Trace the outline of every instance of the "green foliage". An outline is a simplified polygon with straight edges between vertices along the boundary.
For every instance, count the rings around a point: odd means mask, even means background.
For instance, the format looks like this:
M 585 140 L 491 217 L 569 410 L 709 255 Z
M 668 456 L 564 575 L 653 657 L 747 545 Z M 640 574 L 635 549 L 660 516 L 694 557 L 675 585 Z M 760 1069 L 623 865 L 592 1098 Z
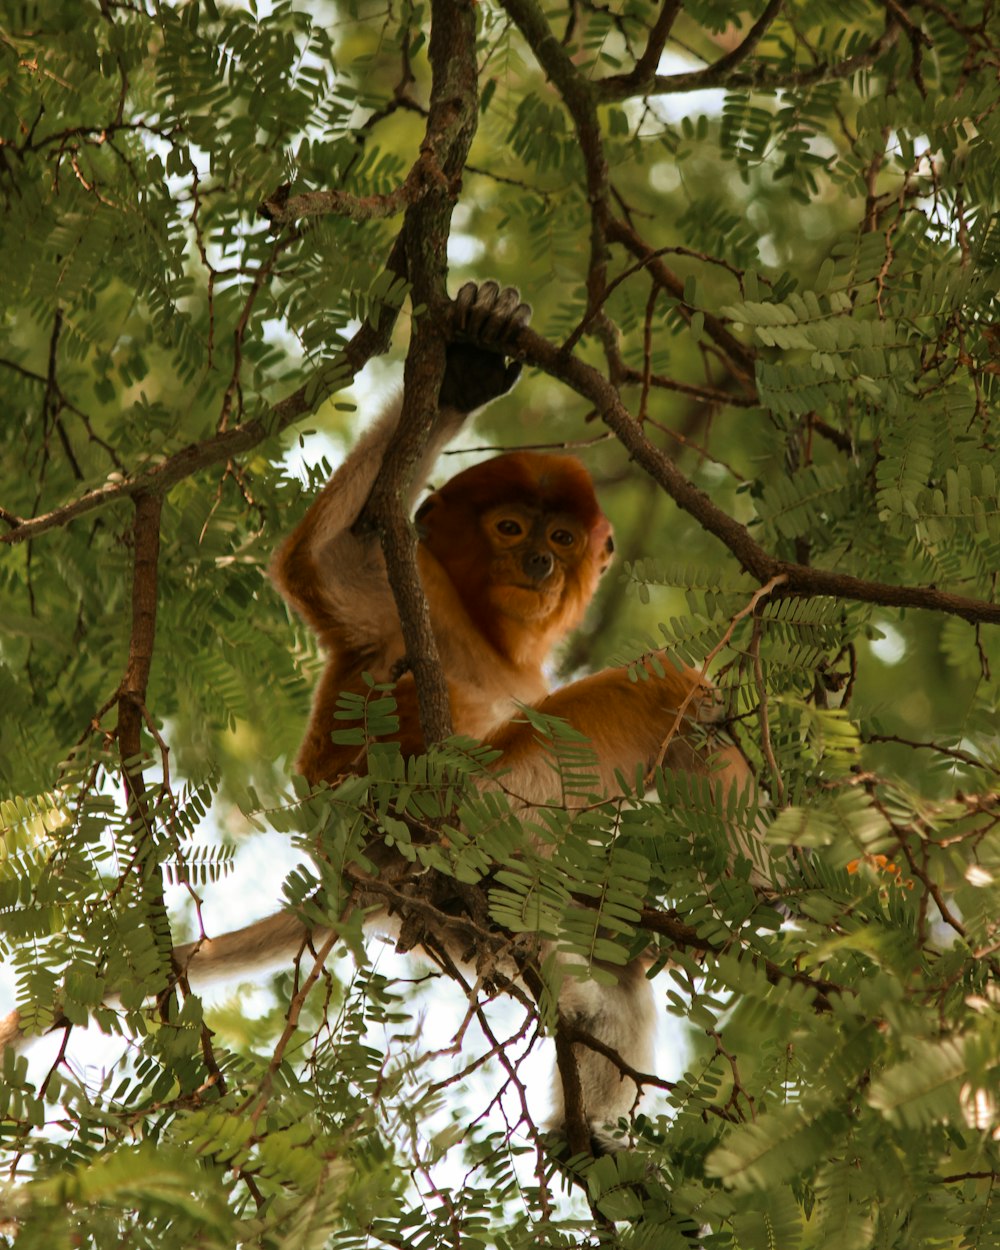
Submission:
M 998 699 L 1000 236 L 1000 23 L 984 0 L 897 4 L 684 0 L 661 56 L 642 57 L 666 8 L 651 1 L 477 4 L 478 131 L 460 179 L 425 165 L 431 23 L 449 22 L 444 2 L 377 7 L 356 1 L 6 2 L 0 10 L 0 389 L 0 835 L 0 955 L 27 1031 L 59 1030 L 26 1057 L 6 1050 L 0 1082 L 0 1241 L 23 1247 L 617 1247 L 641 1250 L 987 1250 L 1000 1245 Z M 520 285 L 540 333 L 610 379 L 646 433 L 696 489 L 678 508 L 653 491 L 619 441 L 597 434 L 590 400 L 538 371 L 485 416 L 469 445 L 568 445 L 591 468 L 621 553 L 564 668 L 628 664 L 650 648 L 711 673 L 724 719 L 761 779 L 758 795 L 665 769 L 622 779 L 624 799 L 600 802 L 592 746 L 569 726 L 525 711 L 563 803 L 527 816 L 500 788 L 481 788 L 496 752 L 461 738 L 409 759 L 391 741 L 399 723 L 390 686 L 342 696 L 336 741 L 368 750 L 368 773 L 312 793 L 290 773 L 321 658 L 267 582 L 270 556 L 326 479 L 337 445 L 355 439 L 375 368 L 353 390 L 345 345 L 370 313 L 401 308 L 397 358 L 408 334 L 407 285 L 384 268 L 406 198 L 446 183 L 457 198 L 450 239 L 452 293 L 467 275 Z M 644 951 L 670 1033 L 626 1151 L 568 1161 L 545 1137 L 545 1085 L 535 1073 L 563 975 L 603 980 Z M 316 977 L 312 950 L 267 980 L 202 998 L 172 984 L 171 946 L 226 925 L 205 919 L 230 881 L 232 926 L 244 920 L 248 871 L 262 892 L 338 938 Z M 401 944 L 434 949 L 432 917 L 469 941 L 469 966 L 385 953 L 345 906 L 353 886 L 374 881 L 403 916 Z M 138 628 L 134 481 L 163 494 L 154 590 L 155 637 Z M 763 583 L 699 501 L 705 498 L 784 568 L 845 577 L 831 594 Z M 339 210 L 274 221 L 275 203 L 333 190 Z M 966 600 L 962 613 L 898 605 L 922 586 Z M 142 722 L 137 756 L 123 727 L 131 706 Z M 128 692 L 145 658 L 152 664 L 137 705 Z M 18 522 L 53 515 L 25 541 Z

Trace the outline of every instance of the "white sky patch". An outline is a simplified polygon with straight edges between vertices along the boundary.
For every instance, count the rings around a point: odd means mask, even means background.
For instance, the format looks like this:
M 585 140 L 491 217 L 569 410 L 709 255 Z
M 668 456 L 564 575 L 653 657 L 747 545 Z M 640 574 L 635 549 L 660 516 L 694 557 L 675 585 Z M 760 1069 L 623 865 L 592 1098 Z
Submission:
M 879 660 L 888 665 L 895 665 L 902 661 L 907 651 L 907 643 L 902 634 L 892 625 L 884 621 L 877 621 L 876 626 L 885 637 L 869 643 L 870 650 Z
M 333 403 L 353 403 L 357 411 L 348 414 L 344 437 L 312 428 L 308 419 L 295 432 L 297 436 L 282 459 L 289 473 L 304 482 L 307 478 L 307 468 L 315 466 L 325 457 L 333 472 L 344 461 L 347 450 L 374 421 L 383 410 L 392 396 L 400 391 L 402 386 L 402 361 L 374 359 L 356 376 L 351 386 L 333 397 Z M 360 326 L 360 322 L 351 322 L 344 330 L 345 337 L 350 338 Z
M 650 172 L 650 183 L 654 190 L 662 194 L 668 194 L 677 190 L 681 184 L 681 179 L 676 160 L 671 159 L 658 162 L 653 166 Z
M 686 116 L 694 118 L 699 115 L 716 116 L 721 114 L 726 94 L 723 89 L 710 88 L 674 94 L 654 95 L 649 98 L 654 102 L 657 115 L 667 122 L 676 123 Z M 662 54 L 657 69 L 658 74 L 667 76 L 702 69 L 705 64 L 675 51 L 668 50 Z
M 449 265 L 458 267 L 470 265 L 482 258 L 486 254 L 487 248 L 481 240 L 460 231 L 453 231 L 448 239 L 447 252 Z

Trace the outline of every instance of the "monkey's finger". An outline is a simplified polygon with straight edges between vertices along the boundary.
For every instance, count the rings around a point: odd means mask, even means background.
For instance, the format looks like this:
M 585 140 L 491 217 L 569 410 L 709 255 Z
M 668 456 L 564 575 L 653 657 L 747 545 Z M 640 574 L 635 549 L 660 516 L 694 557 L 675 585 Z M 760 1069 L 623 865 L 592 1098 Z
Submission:
M 493 343 L 501 343 L 509 339 L 531 318 L 531 306 L 521 301 L 520 293 L 516 288 L 508 287 L 501 291 L 480 330 L 480 335 L 483 341 Z
M 482 337 L 482 328 L 488 320 L 500 293 L 500 286 L 496 281 L 490 280 L 479 286 L 474 299 L 468 310 L 464 326 L 465 330 L 470 336 L 478 339 Z
M 527 325 L 530 321 L 533 311 L 532 306 L 526 302 L 520 302 L 515 309 L 509 320 L 510 331 L 515 332 Z
M 477 284 L 471 281 L 464 284 L 457 293 L 455 300 L 454 328 L 461 330 L 466 327 L 469 311 L 475 302 L 478 290 Z
M 490 280 L 480 285 L 470 282 L 463 284 L 455 298 L 453 327 L 456 332 L 476 339 L 484 345 L 501 346 L 529 322 L 532 312 L 531 306 L 522 300 L 519 291 L 513 287 L 501 288 L 496 281 Z

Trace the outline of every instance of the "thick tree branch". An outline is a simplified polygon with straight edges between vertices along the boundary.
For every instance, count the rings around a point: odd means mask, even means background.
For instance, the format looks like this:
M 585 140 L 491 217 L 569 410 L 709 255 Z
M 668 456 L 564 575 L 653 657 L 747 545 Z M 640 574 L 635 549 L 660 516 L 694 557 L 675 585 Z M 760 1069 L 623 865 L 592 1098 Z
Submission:
M 608 248 L 606 232 L 609 215 L 609 181 L 595 94 L 590 83 L 581 76 L 569 53 L 556 38 L 536 0 L 502 0 L 503 6 L 531 48 L 540 65 L 562 98 L 572 117 L 582 151 L 587 185 L 587 197 L 591 207 L 590 255 L 587 280 L 588 300 L 587 312 L 580 330 L 599 312 L 605 296 L 607 281 Z
M 389 578 L 401 622 L 406 652 L 416 687 L 422 732 L 427 743 L 440 741 L 452 732 L 447 689 L 416 564 L 416 534 L 401 501 L 434 425 L 445 364 L 447 246 L 451 217 L 476 125 L 478 105 L 478 71 L 475 56 L 475 12 L 471 0 L 432 0 L 430 48 L 432 88 L 423 150 L 438 171 L 423 197 L 407 209 L 403 231 L 413 307 L 421 311 L 416 317 L 404 371 L 404 402 L 398 430 L 359 522 L 379 532 Z
M 155 643 L 162 493 L 145 493 L 135 496 L 135 520 L 133 531 L 132 619 L 126 670 L 119 692 L 117 736 L 130 819 L 137 822 L 142 830 L 136 840 L 141 843 L 152 839 L 152 824 L 147 805 L 143 770 L 141 733 L 145 715 L 147 691 Z M 136 857 L 134 862 L 141 876 L 141 892 L 148 910 L 149 924 L 165 962 L 169 961 L 172 943 L 158 863 L 150 845 Z
M 581 1078 L 574 1048 L 572 1027 L 560 1013 L 554 1031 L 554 1039 L 557 1071 L 563 1094 L 564 1118 L 564 1130 L 571 1155 L 592 1153 L 590 1129 L 586 1117 Z
M 133 532 L 132 622 L 126 671 L 119 691 L 118 708 L 118 739 L 130 801 L 140 804 L 144 794 L 141 765 L 129 763 L 141 754 L 141 728 L 155 641 L 160 523 L 163 497 L 161 493 L 144 492 L 135 496 L 135 521 Z
M 554 1033 L 557 1074 L 562 1087 L 564 1108 L 564 1130 L 570 1155 L 584 1155 L 592 1153 L 591 1133 L 586 1117 L 579 1069 L 571 1038 L 572 1025 L 557 1010 Z M 527 963 L 521 968 L 521 977 L 538 1008 L 549 996 L 549 988 L 535 965 Z

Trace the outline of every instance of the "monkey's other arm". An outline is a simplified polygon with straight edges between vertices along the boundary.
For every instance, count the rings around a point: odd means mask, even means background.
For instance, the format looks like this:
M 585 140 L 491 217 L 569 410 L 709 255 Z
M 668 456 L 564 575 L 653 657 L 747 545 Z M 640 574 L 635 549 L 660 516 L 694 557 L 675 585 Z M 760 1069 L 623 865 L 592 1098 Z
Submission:
M 663 656 L 644 661 L 647 677 L 633 680 L 625 668 L 606 669 L 560 688 L 536 705 L 534 710 L 565 720 L 592 743 L 601 791 L 608 796 L 621 793 L 617 772 L 632 780 L 638 767 L 648 769 L 659 761 L 672 768 L 703 774 L 710 772 L 742 790 L 753 777 L 747 764 L 736 748 L 707 752 L 696 743 L 705 735 L 694 726 L 715 721 L 716 695 L 714 688 L 692 669 L 679 669 Z M 537 732 L 523 718 L 509 722 L 491 737 L 491 744 L 504 752 L 494 768 L 505 773 L 505 786 L 528 803 L 540 803 L 553 798 L 553 776 L 550 762 L 538 748 Z
M 713 732 L 712 725 L 718 718 L 718 697 L 714 687 L 692 669 L 679 669 L 663 655 L 644 660 L 647 679 L 632 680 L 625 668 L 608 669 L 562 687 L 536 705 L 534 710 L 562 719 L 590 741 L 594 756 L 583 766 L 588 774 L 596 775 L 601 793 L 609 798 L 622 793 L 618 773 L 633 783 L 640 768 L 645 776 L 657 763 L 672 771 L 710 777 L 730 796 L 738 797 L 756 788 L 756 778 L 739 747 Z M 492 736 L 491 743 L 504 753 L 494 766 L 505 791 L 528 806 L 562 800 L 561 789 L 548 752 L 539 749 L 538 733 L 524 718 L 512 720 Z M 749 859 L 752 868 L 749 880 L 754 886 L 770 891 L 784 876 L 773 862 L 761 836 L 759 823 L 752 829 L 729 824 L 730 864 L 740 857 Z

